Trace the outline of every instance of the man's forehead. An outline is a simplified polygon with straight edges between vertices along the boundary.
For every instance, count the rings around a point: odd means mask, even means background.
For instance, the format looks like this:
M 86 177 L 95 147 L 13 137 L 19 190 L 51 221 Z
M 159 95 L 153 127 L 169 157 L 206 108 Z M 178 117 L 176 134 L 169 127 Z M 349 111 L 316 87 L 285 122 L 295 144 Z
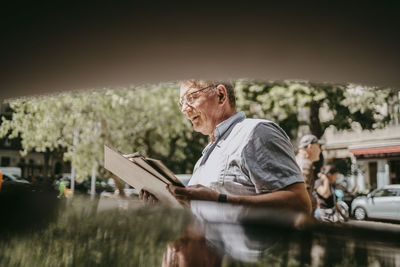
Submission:
M 187 83 L 185 84 L 181 84 L 180 91 L 180 95 L 181 97 L 187 94 L 195 91 L 201 87 L 194 84 L 191 84 Z

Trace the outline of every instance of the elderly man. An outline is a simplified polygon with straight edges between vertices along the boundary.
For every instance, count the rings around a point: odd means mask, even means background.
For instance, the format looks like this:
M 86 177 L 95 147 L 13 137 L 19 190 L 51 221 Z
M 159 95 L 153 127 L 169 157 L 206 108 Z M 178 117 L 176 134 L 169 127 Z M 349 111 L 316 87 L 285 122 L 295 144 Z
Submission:
M 195 131 L 209 136 L 210 142 L 203 151 L 203 154 L 195 166 L 189 186 L 182 188 L 171 185 L 167 186 L 169 190 L 178 200 L 203 200 L 224 202 L 267 207 L 286 208 L 311 213 L 311 205 L 299 167 L 296 163 L 293 148 L 287 135 L 279 126 L 270 121 L 258 119 L 247 119 L 244 113 L 236 111 L 235 97 L 233 86 L 227 83 L 199 80 L 188 80 L 181 83 L 179 105 L 182 113 L 192 122 Z M 141 192 L 140 198 L 145 199 L 155 199 L 146 192 Z
M 313 135 L 309 134 L 302 137 L 299 144 L 299 150 L 296 156 L 296 160 L 301 169 L 304 180 L 311 200 L 313 212 L 315 210 L 317 205 L 317 201 L 313 194 L 314 188 L 315 179 L 313 162 L 319 161 L 321 150 L 320 146 L 323 142 Z

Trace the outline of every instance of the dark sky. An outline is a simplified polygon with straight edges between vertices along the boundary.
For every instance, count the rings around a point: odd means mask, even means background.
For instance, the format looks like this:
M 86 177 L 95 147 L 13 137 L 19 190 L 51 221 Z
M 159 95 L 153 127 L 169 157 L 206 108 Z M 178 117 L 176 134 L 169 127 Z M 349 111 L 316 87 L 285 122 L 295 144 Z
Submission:
M 4 98 L 63 90 L 81 89 L 167 81 L 189 78 L 225 79 L 252 78 L 265 80 L 302 79 L 320 82 L 350 82 L 371 85 L 400 87 L 399 5 L 376 3 L 344 4 L 325 1 L 291 4 L 285 3 L 263 4 L 252 2 L 236 4 L 226 1 L 216 3 L 198 0 L 195 5 L 187 2 L 167 1 L 163 2 L 145 1 L 110 3 L 100 2 L 67 4 L 42 3 L 14 3 L 10 1 L 2 3 L 1 18 L 0 98 Z

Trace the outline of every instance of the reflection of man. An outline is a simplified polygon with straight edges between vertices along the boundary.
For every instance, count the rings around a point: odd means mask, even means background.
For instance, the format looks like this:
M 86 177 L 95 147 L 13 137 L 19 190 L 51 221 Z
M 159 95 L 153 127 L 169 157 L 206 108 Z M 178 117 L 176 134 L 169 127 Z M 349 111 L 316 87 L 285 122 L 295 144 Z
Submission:
M 276 124 L 267 120 L 255 119 L 247 119 L 243 112 L 236 112 L 235 97 L 233 88 L 230 84 L 199 80 L 188 80 L 181 83 L 180 98 L 179 102 L 181 110 L 193 124 L 194 130 L 209 136 L 210 142 L 204 150 L 202 156 L 195 166 L 191 180 L 186 188 L 181 188 L 170 185 L 169 190 L 177 199 L 185 201 L 194 199 L 225 202 L 261 206 L 274 207 L 294 209 L 307 212 L 311 211 L 310 202 L 300 170 L 296 163 L 292 145 L 285 132 Z M 145 192 L 141 192 L 141 198 L 153 201 L 153 196 Z
M 313 211 L 316 207 L 317 201 L 313 195 L 315 178 L 314 173 L 314 169 L 313 162 L 318 161 L 320 156 L 321 150 L 320 145 L 322 143 L 316 136 L 312 135 L 306 135 L 301 138 L 300 142 L 298 154 L 296 156 L 296 160 L 301 169 L 302 173 L 312 204 Z
M 163 266 L 221 266 L 223 257 L 226 254 L 233 259 L 248 263 L 255 263 L 262 258 L 261 256 L 266 254 L 266 250 L 274 245 L 278 239 L 275 231 L 268 232 L 266 229 L 270 229 L 271 224 L 269 219 L 275 219 L 268 216 L 268 210 L 255 211 L 260 218 L 260 213 L 267 216 L 253 222 L 266 226 L 260 228 L 256 227 L 252 224 L 241 224 L 243 218 L 251 218 L 253 213 L 248 207 L 205 201 L 191 201 L 191 208 L 195 219 L 188 225 L 183 234 L 178 240 L 168 245 L 163 258 Z
M 202 226 L 197 223 L 191 223 L 185 230 L 183 234 L 179 239 L 172 243 L 168 244 L 165 252 L 163 256 L 162 267 L 177 267 L 206 266 L 221 266 L 222 258 L 223 255 L 212 246 L 207 240 L 203 231 Z
M 299 230 L 311 226 L 312 222 L 307 215 L 301 212 L 281 212 L 281 210 L 237 205 L 207 201 L 191 201 L 191 211 L 194 216 L 194 220 L 189 223 L 182 236 L 176 241 L 168 245 L 163 260 L 163 266 L 221 266 L 221 261 L 225 254 L 231 259 L 245 263 L 256 263 L 270 254 L 277 260 L 288 252 L 276 246 L 280 243 L 286 243 L 290 238 L 291 230 L 295 229 Z M 289 231 L 282 230 L 287 228 Z

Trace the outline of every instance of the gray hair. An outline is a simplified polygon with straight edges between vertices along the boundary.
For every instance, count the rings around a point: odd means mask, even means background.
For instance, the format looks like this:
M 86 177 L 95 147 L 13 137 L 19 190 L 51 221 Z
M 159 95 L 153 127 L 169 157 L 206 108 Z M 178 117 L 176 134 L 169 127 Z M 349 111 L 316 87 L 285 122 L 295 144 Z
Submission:
M 195 79 L 191 79 L 189 80 L 185 80 L 180 83 L 183 85 L 185 85 L 196 88 L 202 88 L 212 86 L 212 87 L 216 87 L 219 85 L 224 85 L 227 90 L 228 100 L 231 107 L 235 108 L 236 106 L 236 100 L 235 95 L 234 86 L 233 82 L 218 81 L 206 80 Z

